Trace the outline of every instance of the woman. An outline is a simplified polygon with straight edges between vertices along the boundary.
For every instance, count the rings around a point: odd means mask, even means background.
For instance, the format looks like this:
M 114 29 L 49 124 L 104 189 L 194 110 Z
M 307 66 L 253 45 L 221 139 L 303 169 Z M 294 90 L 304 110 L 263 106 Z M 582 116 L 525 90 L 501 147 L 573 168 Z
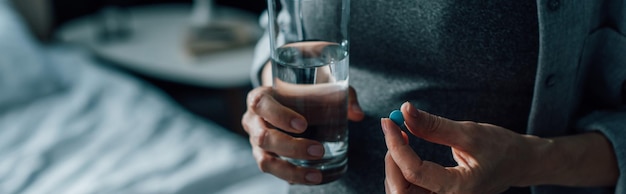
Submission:
M 291 120 L 301 117 L 276 102 L 271 96 L 271 67 L 265 64 L 269 47 L 262 39 L 259 47 L 253 79 L 258 87 L 249 93 L 248 109 L 241 122 L 249 134 L 255 157 L 261 170 L 296 184 L 290 187 L 291 192 L 300 193 L 475 193 L 624 193 L 625 178 L 618 176 L 623 173 L 626 159 L 624 140 L 626 128 L 622 86 L 626 77 L 626 58 L 621 53 L 626 49 L 624 1 L 543 0 L 531 1 L 415 1 L 408 0 L 377 1 L 351 1 L 351 56 L 350 83 L 357 92 L 351 91 L 349 119 L 357 122 L 350 124 L 349 169 L 342 179 L 328 184 L 313 186 L 321 181 L 321 174 L 315 170 L 296 167 L 276 157 L 280 155 L 298 158 L 314 158 L 316 142 L 291 138 L 274 127 L 292 131 L 306 127 L 306 121 Z M 388 119 L 380 119 L 401 105 L 410 134 L 405 134 Z M 295 148 L 294 153 L 285 148 Z

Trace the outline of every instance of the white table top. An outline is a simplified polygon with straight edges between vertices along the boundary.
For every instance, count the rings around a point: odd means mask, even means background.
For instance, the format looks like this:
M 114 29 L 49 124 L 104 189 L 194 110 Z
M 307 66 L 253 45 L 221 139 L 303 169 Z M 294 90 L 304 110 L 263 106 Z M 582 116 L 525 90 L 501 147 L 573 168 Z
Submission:
M 146 75 L 177 82 L 193 85 L 220 88 L 243 86 L 250 83 L 250 71 L 254 49 L 252 45 L 246 47 L 217 52 L 200 57 L 193 57 L 184 50 L 184 42 L 188 27 L 191 9 L 191 5 L 156 5 L 134 8 L 130 9 L 129 25 L 132 33 L 129 39 L 123 41 L 100 44 L 97 39 L 97 25 L 95 16 L 87 16 L 71 22 L 59 29 L 58 38 L 62 41 L 80 44 L 87 47 L 100 57 L 114 62 L 119 65 Z M 256 17 L 232 9 L 216 8 L 223 13 L 227 13 L 250 22 L 251 33 L 260 34 L 261 30 L 257 25 Z

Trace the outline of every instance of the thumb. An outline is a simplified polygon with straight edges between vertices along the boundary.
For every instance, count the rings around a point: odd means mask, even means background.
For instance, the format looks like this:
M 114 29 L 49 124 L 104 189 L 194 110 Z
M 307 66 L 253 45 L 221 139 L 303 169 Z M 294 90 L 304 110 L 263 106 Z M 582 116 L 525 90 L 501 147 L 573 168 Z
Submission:
M 409 102 L 405 102 L 401 108 L 405 121 L 405 125 L 410 132 L 416 136 L 431 142 L 457 148 L 465 148 L 469 141 L 466 128 L 461 122 L 454 121 L 441 117 L 433 115 L 417 109 Z
M 348 118 L 352 121 L 359 121 L 363 120 L 364 116 L 365 116 L 361 108 L 357 99 L 357 95 L 355 90 L 353 87 L 349 87 L 348 107 Z

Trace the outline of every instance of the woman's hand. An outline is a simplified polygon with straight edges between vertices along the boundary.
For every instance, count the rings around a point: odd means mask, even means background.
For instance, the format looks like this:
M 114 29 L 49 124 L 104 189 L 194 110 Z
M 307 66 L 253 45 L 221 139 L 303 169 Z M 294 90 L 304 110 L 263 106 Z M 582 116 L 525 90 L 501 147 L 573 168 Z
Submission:
M 454 167 L 445 167 L 429 161 L 423 161 L 411 148 L 408 144 L 408 136 L 396 125 L 390 119 L 382 119 L 381 122 L 388 150 L 385 160 L 386 168 L 386 177 L 385 182 L 387 193 L 430 193 L 430 191 L 438 193 L 500 193 L 519 182 L 525 173 L 525 164 L 529 159 L 534 157 L 530 147 L 531 142 L 542 141 L 538 138 L 526 137 L 497 126 L 471 122 L 458 122 L 439 117 L 417 110 L 410 103 L 406 103 L 401 107 L 405 120 L 405 124 L 411 133 L 428 141 L 449 146 L 458 165 Z
M 435 163 L 421 160 L 408 144 L 408 135 L 389 119 L 382 119 L 381 122 L 388 150 L 385 160 L 386 168 L 385 184 L 387 193 L 460 193 L 500 193 L 512 186 L 526 186 L 544 184 L 575 186 L 605 186 L 614 185 L 617 179 L 618 173 L 615 157 L 609 143 L 602 134 L 590 133 L 551 139 L 544 139 L 528 135 L 521 135 L 494 125 L 471 122 L 458 122 L 435 116 L 416 109 L 408 102 L 401 107 L 407 129 L 414 135 L 431 142 L 451 146 L 453 156 L 458 165 L 454 167 L 444 167 Z
M 295 138 L 287 134 L 282 132 L 278 129 L 293 133 L 301 133 L 305 131 L 307 127 L 307 121 L 304 117 L 293 110 L 280 104 L 273 96 L 273 92 L 272 88 L 267 86 L 257 88 L 249 92 L 247 100 L 247 110 L 242 119 L 242 124 L 245 130 L 249 135 L 249 139 L 252 146 L 254 156 L 261 171 L 272 174 L 293 184 L 319 184 L 322 180 L 322 176 L 319 170 L 299 167 L 281 159 L 277 156 L 282 156 L 299 159 L 305 159 L 310 160 L 321 159 L 324 154 L 324 149 L 321 143 L 312 140 L 301 138 Z M 364 114 L 359 107 L 354 89 L 350 87 L 349 94 L 348 118 L 353 121 L 359 121 L 363 119 Z

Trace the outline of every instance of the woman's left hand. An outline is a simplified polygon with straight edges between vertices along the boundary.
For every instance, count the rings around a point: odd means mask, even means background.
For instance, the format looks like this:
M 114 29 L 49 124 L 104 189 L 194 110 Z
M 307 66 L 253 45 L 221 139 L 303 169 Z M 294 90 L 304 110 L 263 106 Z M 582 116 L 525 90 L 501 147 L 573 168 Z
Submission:
M 432 115 L 416 109 L 408 102 L 401 107 L 407 129 L 414 135 L 429 141 L 451 147 L 453 156 L 458 165 L 453 167 L 444 167 L 433 162 L 421 160 L 408 144 L 408 135 L 389 119 L 383 118 L 381 123 L 385 136 L 388 152 L 385 159 L 386 171 L 385 187 L 387 193 L 428 193 L 433 192 L 441 194 L 446 193 L 500 193 L 512 186 L 527 186 L 526 179 L 529 174 L 533 173 L 531 167 L 538 157 L 536 148 L 549 144 L 549 140 L 527 135 L 521 135 L 494 125 L 471 122 L 459 122 Z

